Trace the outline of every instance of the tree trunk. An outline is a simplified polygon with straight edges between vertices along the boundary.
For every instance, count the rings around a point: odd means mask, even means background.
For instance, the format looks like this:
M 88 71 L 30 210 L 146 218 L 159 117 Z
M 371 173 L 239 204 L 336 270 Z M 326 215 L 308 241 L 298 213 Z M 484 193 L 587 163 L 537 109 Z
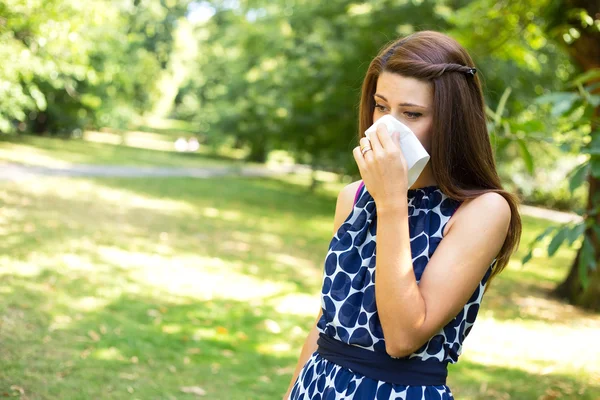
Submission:
M 317 178 L 317 165 L 313 164 L 311 166 L 311 183 L 309 189 L 309 193 L 314 193 L 319 185 L 320 183 L 318 179 Z
M 267 159 L 267 150 L 266 141 L 263 136 L 262 138 L 255 138 L 250 141 L 250 152 L 246 159 L 248 161 L 261 163 L 265 163 Z
M 589 227 L 584 234 L 591 239 L 595 252 L 597 266 L 595 270 L 587 270 L 589 284 L 585 291 L 579 276 L 578 265 L 581 249 L 580 248 L 568 274 L 565 280 L 554 289 L 553 294 L 558 297 L 565 299 L 570 303 L 585 308 L 600 311 L 600 238 L 593 234 L 593 230 Z M 567 50 L 576 64 L 585 72 L 600 67 L 600 33 L 592 28 L 582 29 L 581 22 L 577 19 L 568 20 L 570 13 L 564 11 L 564 23 L 572 26 L 580 32 L 580 37 L 567 47 Z M 563 4 L 569 9 L 585 9 L 593 19 L 598 19 L 598 0 L 565 0 Z M 595 209 L 596 196 L 600 195 L 600 180 L 591 174 L 588 178 L 589 188 L 587 210 Z M 600 106 L 595 109 L 592 121 L 592 133 L 600 127 L 597 122 L 600 115 Z M 600 215 L 596 215 L 595 225 L 600 225 Z
M 44 112 L 39 112 L 36 118 L 33 122 L 32 127 L 32 132 L 39 135 L 45 134 L 47 132 L 48 122 L 48 115 Z
M 578 266 L 581 250 L 579 249 L 568 274 L 565 280 L 554 289 L 553 295 L 559 298 L 567 300 L 571 304 L 596 311 L 600 311 L 600 258 L 597 256 L 600 255 L 600 238 L 595 237 L 591 228 L 587 228 L 584 234 L 592 239 L 597 258 L 596 262 L 598 266 L 595 270 L 588 270 L 587 273 L 589 284 L 585 291 L 579 276 Z M 600 186 L 600 180 L 590 175 L 588 179 L 589 185 L 589 195 L 587 205 L 587 210 L 594 209 L 594 194 L 599 192 Z M 599 215 L 595 224 L 600 224 Z
M 234 140 L 234 142 L 232 146 L 235 149 L 241 149 L 244 145 L 244 140 L 242 139 L 238 136 L 236 136 Z

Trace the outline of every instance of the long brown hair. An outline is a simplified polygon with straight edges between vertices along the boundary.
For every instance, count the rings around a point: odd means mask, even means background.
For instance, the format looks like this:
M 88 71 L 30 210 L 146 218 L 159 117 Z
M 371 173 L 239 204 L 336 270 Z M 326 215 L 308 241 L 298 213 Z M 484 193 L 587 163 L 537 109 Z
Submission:
M 374 95 L 379 75 L 384 71 L 431 82 L 434 88 L 433 117 L 431 136 L 431 168 L 437 184 L 446 195 L 461 202 L 488 192 L 497 192 L 506 199 L 511 209 L 511 221 L 505 241 L 498 255 L 486 289 L 493 278 L 505 268 L 511 256 L 518 248 L 522 229 L 521 218 L 518 211 L 519 197 L 503 189 L 497 171 L 486 123 L 484 100 L 478 73 L 470 73 L 474 63 L 465 49 L 453 39 L 441 33 L 433 31 L 420 31 L 403 38 L 398 39 L 384 46 L 370 64 L 363 82 L 359 113 L 359 124 L 358 139 L 362 138 L 366 129 L 373 123 Z

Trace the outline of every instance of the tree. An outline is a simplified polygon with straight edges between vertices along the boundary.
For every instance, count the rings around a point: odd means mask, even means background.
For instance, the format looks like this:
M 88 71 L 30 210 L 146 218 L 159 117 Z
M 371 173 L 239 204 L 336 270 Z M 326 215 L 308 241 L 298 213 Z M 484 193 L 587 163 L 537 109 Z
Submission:
M 471 51 L 485 83 L 486 102 L 495 110 L 507 85 L 512 89 L 510 103 L 505 103 L 505 112 L 520 114 L 519 121 L 511 121 L 511 128 L 524 137 L 506 136 L 503 129 L 492 132 L 499 162 L 511 161 L 521 152 L 528 160 L 547 153 L 545 149 L 527 145 L 540 142 L 527 140 L 529 131 L 550 132 L 532 109 L 532 93 L 542 94 L 544 90 L 558 90 L 566 76 L 558 77 L 556 71 L 571 71 L 568 59 L 558 47 L 546 39 L 541 15 L 549 1 L 525 1 L 521 2 L 482 0 L 464 3 L 448 3 L 444 1 L 404 2 L 385 0 L 363 3 L 346 0 L 323 2 L 299 1 L 293 4 L 282 1 L 247 0 L 236 2 L 236 8 L 227 7 L 227 2 L 212 1 L 214 16 L 196 30 L 199 46 L 195 75 L 177 94 L 174 116 L 194 120 L 210 142 L 219 143 L 232 136 L 235 143 L 249 147 L 249 161 L 263 161 L 271 148 L 282 148 L 292 154 L 297 162 L 356 176 L 357 170 L 350 150 L 356 145 L 357 111 L 361 82 L 369 61 L 387 41 L 422 29 L 434 29 L 448 32 Z M 485 30 L 481 24 L 482 20 L 486 21 Z
M 576 171 L 575 178 L 587 176 L 589 190 L 585 221 L 582 226 L 576 227 L 579 231 L 583 230 L 583 240 L 566 278 L 554 291 L 557 296 L 567 299 L 570 303 L 595 310 L 600 310 L 600 247 L 600 215 L 599 211 L 600 199 L 600 101 L 595 97 L 587 96 L 589 100 L 588 122 L 590 127 L 590 140 L 586 150 L 590 155 L 590 159 Z M 600 93 L 600 8 L 600 2 L 593 0 L 566 0 L 554 10 L 549 28 L 553 36 L 563 43 L 576 64 L 586 73 L 577 83 L 587 83 L 590 94 Z M 554 242 L 559 244 L 560 238 L 566 238 L 568 234 L 564 230 L 555 236 Z
M 104 126 L 125 125 L 133 114 L 150 109 L 160 96 L 156 83 L 160 74 L 167 66 L 173 46 L 173 34 L 179 18 L 185 15 L 189 0 L 136 0 L 120 1 L 91 0 L 84 2 L 72 0 L 0 0 L 0 55 L 3 61 L 0 65 L 0 133 L 15 130 L 54 134 L 70 134 L 73 130 L 87 126 Z

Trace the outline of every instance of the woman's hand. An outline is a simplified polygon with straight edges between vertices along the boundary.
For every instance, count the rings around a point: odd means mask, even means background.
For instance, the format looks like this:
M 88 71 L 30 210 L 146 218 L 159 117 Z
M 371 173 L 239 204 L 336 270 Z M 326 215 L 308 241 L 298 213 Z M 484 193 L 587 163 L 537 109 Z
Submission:
M 399 199 L 405 199 L 408 191 L 408 166 L 399 144 L 399 135 L 396 131 L 390 136 L 384 124 L 379 124 L 375 134 L 371 134 L 371 140 L 365 137 L 361 138 L 360 146 L 370 146 L 372 150 L 367 151 L 363 156 L 359 145 L 353 149 L 353 154 L 363 180 L 367 189 L 375 201 L 378 209 L 398 207 Z

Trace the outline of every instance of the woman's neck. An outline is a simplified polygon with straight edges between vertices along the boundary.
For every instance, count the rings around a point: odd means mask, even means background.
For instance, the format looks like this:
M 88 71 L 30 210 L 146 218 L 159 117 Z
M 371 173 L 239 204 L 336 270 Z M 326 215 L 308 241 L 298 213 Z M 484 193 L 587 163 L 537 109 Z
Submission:
M 422 187 L 429 186 L 438 185 L 434 178 L 430 163 L 428 163 L 422 172 L 414 183 L 409 189 L 414 189 Z

